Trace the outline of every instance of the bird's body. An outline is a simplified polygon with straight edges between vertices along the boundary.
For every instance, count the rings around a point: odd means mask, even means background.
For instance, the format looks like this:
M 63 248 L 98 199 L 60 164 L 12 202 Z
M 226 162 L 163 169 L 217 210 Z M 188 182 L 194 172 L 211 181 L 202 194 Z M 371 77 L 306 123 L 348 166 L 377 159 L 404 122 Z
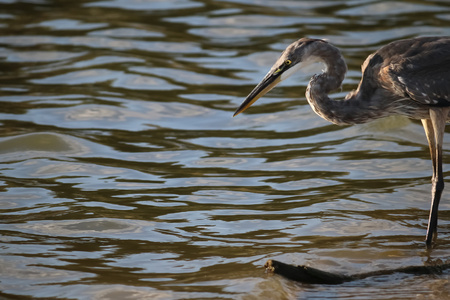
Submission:
M 321 117 L 336 124 L 343 125 L 363 123 L 394 114 L 398 114 L 422 121 L 428 139 L 433 166 L 432 189 L 432 204 L 427 233 L 426 243 L 430 246 L 437 227 L 437 215 L 439 202 L 444 185 L 442 170 L 442 146 L 445 124 L 449 118 L 450 106 L 450 37 L 423 37 L 393 42 L 383 47 L 368 57 L 362 66 L 362 78 L 356 90 L 349 93 L 344 100 L 331 100 L 327 94 L 340 87 L 344 79 L 347 67 L 339 50 L 324 40 L 304 38 L 290 44 L 268 73 L 243 102 L 234 115 L 242 112 L 281 81 L 302 67 L 312 62 L 323 62 L 327 68 L 322 74 L 314 75 L 307 87 L 306 97 L 313 110 Z

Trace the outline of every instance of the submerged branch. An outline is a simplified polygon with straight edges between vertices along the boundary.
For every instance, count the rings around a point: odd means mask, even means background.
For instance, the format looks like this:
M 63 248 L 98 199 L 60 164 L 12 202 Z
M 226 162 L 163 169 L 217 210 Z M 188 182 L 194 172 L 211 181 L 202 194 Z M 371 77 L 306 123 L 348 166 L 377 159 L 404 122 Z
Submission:
M 450 268 L 450 263 L 433 266 L 415 266 L 403 267 L 394 269 L 382 270 L 351 275 L 345 275 L 337 273 L 333 273 L 306 266 L 298 266 L 286 264 L 275 260 L 268 260 L 265 265 L 265 267 L 268 272 L 280 275 L 288 279 L 304 283 L 319 284 L 339 284 L 350 281 L 362 279 L 369 277 L 375 276 L 390 275 L 396 273 L 404 273 L 417 275 L 428 274 L 440 274 L 445 270 Z

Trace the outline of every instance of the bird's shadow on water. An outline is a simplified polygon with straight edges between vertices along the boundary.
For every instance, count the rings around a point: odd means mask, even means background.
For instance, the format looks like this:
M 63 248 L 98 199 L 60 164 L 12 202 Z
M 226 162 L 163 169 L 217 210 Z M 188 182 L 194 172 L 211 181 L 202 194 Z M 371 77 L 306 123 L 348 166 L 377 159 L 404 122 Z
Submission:
M 361 273 L 351 274 L 343 274 L 338 272 L 326 271 L 304 265 L 293 265 L 284 263 L 276 260 L 270 259 L 266 262 L 264 266 L 268 274 L 275 274 L 280 275 L 285 278 L 297 282 L 311 284 L 341 284 L 347 282 L 365 279 L 371 277 L 391 275 L 398 273 L 417 275 L 441 275 L 445 271 L 450 269 L 450 257 L 446 258 L 432 258 L 431 256 L 433 249 L 432 247 L 426 247 L 424 254 L 426 258 L 423 265 L 418 265 L 402 267 L 390 269 L 385 269 Z

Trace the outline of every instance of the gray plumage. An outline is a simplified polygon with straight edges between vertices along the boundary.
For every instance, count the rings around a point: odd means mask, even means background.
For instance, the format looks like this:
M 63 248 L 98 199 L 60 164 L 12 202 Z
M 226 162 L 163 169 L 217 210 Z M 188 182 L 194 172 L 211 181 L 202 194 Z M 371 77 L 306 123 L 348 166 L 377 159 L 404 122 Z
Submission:
M 444 187 L 442 168 L 442 146 L 445 124 L 449 118 L 450 104 L 450 37 L 420 37 L 420 38 L 400 40 L 388 44 L 369 56 L 362 65 L 362 78 L 356 90 L 352 91 L 342 100 L 331 100 L 327 94 L 341 86 L 347 70 L 346 64 L 339 50 L 328 42 L 317 39 L 303 38 L 289 45 L 264 78 L 252 91 L 237 110 L 234 115 L 242 112 L 277 84 L 305 65 L 314 62 L 324 62 L 326 69 L 322 74 L 313 76 L 306 89 L 306 97 L 313 110 L 321 117 L 336 124 L 345 125 L 364 123 L 379 118 L 395 114 L 405 115 L 410 118 L 421 120 L 427 136 L 433 165 L 432 190 L 432 204 L 425 243 L 430 246 L 437 229 L 437 217 L 439 201 Z

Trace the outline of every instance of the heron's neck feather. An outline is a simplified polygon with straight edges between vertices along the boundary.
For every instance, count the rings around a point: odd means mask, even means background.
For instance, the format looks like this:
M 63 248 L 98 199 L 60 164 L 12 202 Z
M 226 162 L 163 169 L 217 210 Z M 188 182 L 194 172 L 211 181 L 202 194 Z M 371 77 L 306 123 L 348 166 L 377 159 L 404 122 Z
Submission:
M 371 106 L 371 102 L 361 98 L 360 94 L 353 92 L 348 95 L 345 100 L 334 100 L 329 98 L 328 94 L 332 91 L 338 89 L 341 85 L 344 79 L 347 67 L 343 57 L 339 50 L 335 47 L 327 43 L 323 43 L 322 47 L 313 54 L 326 65 L 326 69 L 324 73 L 314 76 L 309 83 L 306 92 L 306 97 L 313 110 L 321 117 L 333 123 L 340 125 L 348 125 L 367 122 L 369 114 L 372 118 L 383 117 L 372 115 L 371 110 L 375 114 L 378 110 Z

